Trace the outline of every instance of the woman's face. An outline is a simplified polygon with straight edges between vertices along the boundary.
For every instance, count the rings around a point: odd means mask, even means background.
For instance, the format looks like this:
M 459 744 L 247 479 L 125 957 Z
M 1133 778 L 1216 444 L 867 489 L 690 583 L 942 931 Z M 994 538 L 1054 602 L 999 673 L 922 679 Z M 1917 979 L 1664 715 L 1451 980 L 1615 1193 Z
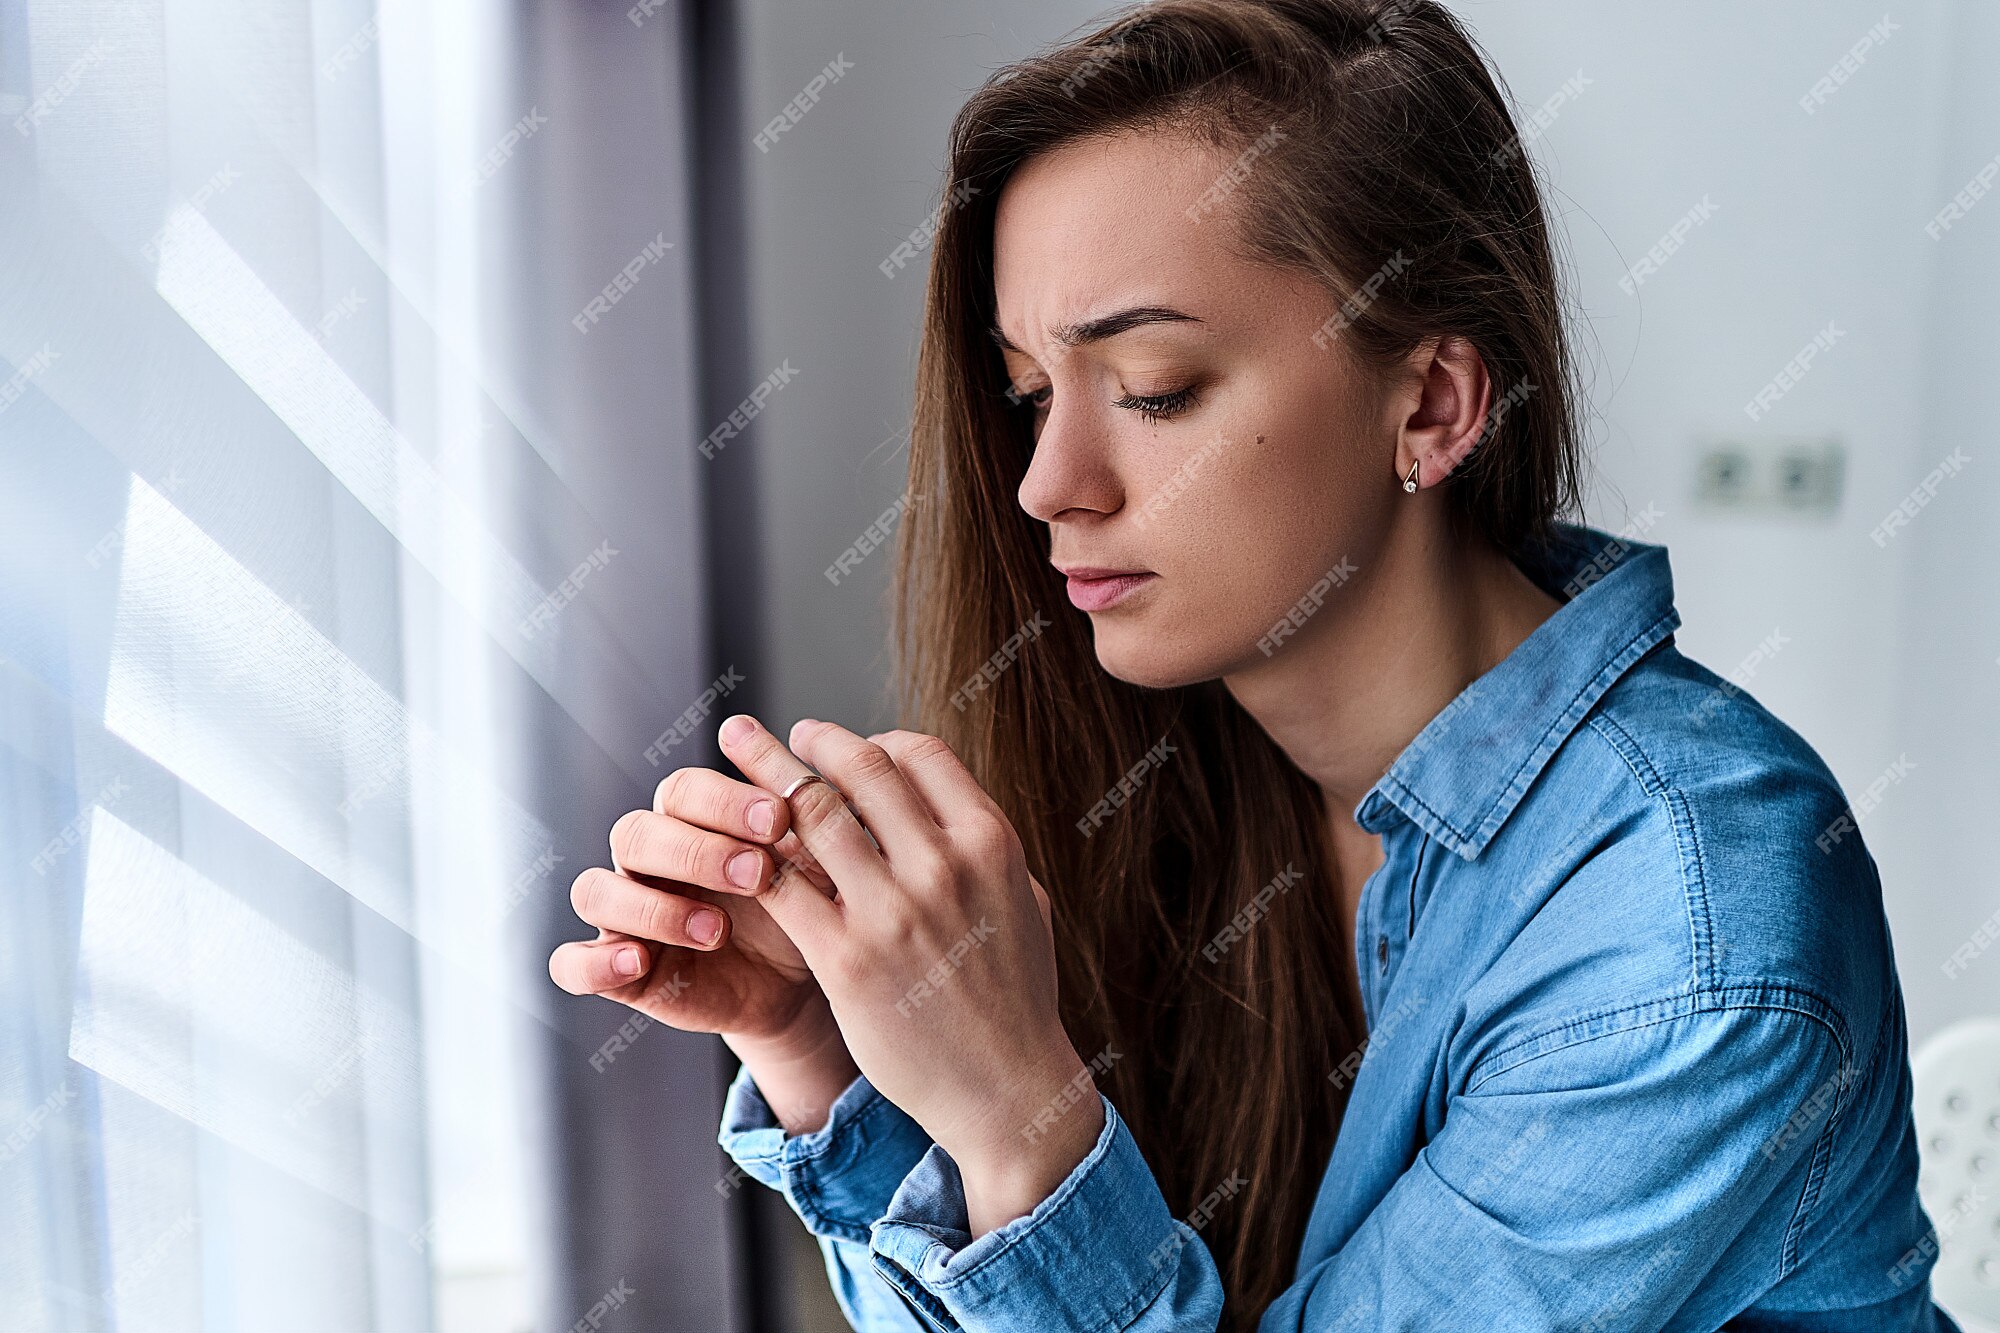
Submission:
M 1012 386 L 1033 404 L 1038 440 L 1017 501 L 1051 529 L 1051 559 L 1059 566 L 1145 572 L 1115 601 L 1116 584 L 1068 588 L 1092 618 L 1098 660 L 1110 674 L 1137 684 L 1165 687 L 1232 674 L 1269 660 L 1274 628 L 1305 603 L 1335 623 L 1339 604 L 1366 575 L 1400 487 L 1395 472 L 1399 397 L 1372 385 L 1349 362 L 1337 338 L 1313 339 L 1339 307 L 1330 293 L 1314 280 L 1232 254 L 1237 197 L 1224 198 L 1238 154 L 1162 133 L 1133 133 L 1078 142 L 1032 158 L 1014 173 L 996 206 L 995 271 L 998 330 Z

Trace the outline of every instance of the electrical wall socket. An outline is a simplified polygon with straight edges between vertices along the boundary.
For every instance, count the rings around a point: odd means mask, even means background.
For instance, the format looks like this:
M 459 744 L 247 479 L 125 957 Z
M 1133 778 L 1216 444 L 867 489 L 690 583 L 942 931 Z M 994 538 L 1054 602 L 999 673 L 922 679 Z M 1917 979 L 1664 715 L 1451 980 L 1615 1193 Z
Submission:
M 1832 516 L 1838 510 L 1843 488 L 1845 461 L 1845 445 L 1838 436 L 1754 438 L 1728 437 L 1702 439 L 1697 450 L 1696 500 L 1705 510 L 1783 512 Z

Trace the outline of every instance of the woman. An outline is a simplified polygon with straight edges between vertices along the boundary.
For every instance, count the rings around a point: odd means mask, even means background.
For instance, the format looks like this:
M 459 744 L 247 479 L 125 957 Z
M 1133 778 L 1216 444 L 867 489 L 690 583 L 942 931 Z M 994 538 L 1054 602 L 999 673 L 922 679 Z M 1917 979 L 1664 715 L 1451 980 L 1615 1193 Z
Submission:
M 744 715 L 722 724 L 721 748 L 749 781 L 685 768 L 612 829 L 613 868 L 580 875 L 572 899 L 601 937 L 556 951 L 555 980 L 725 1039 L 742 1060 L 721 1139 L 746 1172 L 782 1189 L 817 1236 L 856 1329 L 1929 1329 L 1949 1327 L 1904 1259 L 1929 1229 L 1917 1202 L 1904 1021 L 1875 871 L 1818 756 L 1746 695 L 1680 654 L 1665 550 L 1562 521 L 1578 498 L 1577 406 L 1544 210 L 1517 129 L 1468 36 L 1431 0 L 1167 0 L 996 75 L 957 117 L 929 288 L 896 600 L 908 729 L 867 737 L 809 720 L 781 740 Z

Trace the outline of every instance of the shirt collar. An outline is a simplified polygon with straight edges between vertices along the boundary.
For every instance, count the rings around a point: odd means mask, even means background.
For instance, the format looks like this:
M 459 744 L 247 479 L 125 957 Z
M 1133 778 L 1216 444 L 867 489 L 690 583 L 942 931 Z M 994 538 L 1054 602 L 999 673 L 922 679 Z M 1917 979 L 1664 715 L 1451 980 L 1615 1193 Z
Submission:
M 1378 834 L 1404 816 L 1469 862 L 1494 837 L 1558 748 L 1624 671 L 1679 627 L 1666 548 L 1576 524 L 1557 524 L 1549 546 L 1518 562 L 1525 573 L 1553 596 L 1570 598 L 1501 662 L 1472 682 L 1422 729 L 1354 809 L 1361 828 Z

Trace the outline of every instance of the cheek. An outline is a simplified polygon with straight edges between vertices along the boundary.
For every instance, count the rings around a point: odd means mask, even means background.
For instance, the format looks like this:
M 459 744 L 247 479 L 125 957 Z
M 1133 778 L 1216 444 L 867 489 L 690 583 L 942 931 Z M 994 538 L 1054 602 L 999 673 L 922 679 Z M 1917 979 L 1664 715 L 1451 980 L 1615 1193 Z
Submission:
M 1241 444 L 1225 448 L 1152 523 L 1161 573 L 1174 580 L 1183 609 L 1222 632 L 1240 634 L 1246 625 L 1267 626 L 1321 575 L 1369 544 L 1378 487 L 1370 487 L 1356 465 L 1355 450 L 1334 431 L 1296 425 L 1246 434 Z
M 1135 504 L 1136 549 L 1163 577 L 1156 615 L 1098 617 L 1096 632 L 1100 660 L 1115 675 L 1156 686 L 1214 677 L 1245 661 L 1258 641 L 1320 580 L 1347 560 L 1358 569 L 1372 564 L 1395 491 L 1366 467 L 1378 450 L 1358 404 L 1318 376 L 1288 366 L 1241 395 L 1246 406 L 1203 423 L 1203 435 L 1157 466 L 1127 474 L 1127 500 Z
M 1268 434 L 1260 446 L 1252 433 L 1241 450 L 1187 481 L 1185 489 L 1148 521 L 1144 550 L 1163 580 L 1151 614 L 1096 617 L 1095 642 L 1100 664 L 1113 675 L 1137 684 L 1163 688 L 1218 677 L 1257 659 L 1257 645 L 1327 571 L 1339 565 L 1355 531 L 1368 525 L 1360 487 L 1316 440 L 1283 445 Z

